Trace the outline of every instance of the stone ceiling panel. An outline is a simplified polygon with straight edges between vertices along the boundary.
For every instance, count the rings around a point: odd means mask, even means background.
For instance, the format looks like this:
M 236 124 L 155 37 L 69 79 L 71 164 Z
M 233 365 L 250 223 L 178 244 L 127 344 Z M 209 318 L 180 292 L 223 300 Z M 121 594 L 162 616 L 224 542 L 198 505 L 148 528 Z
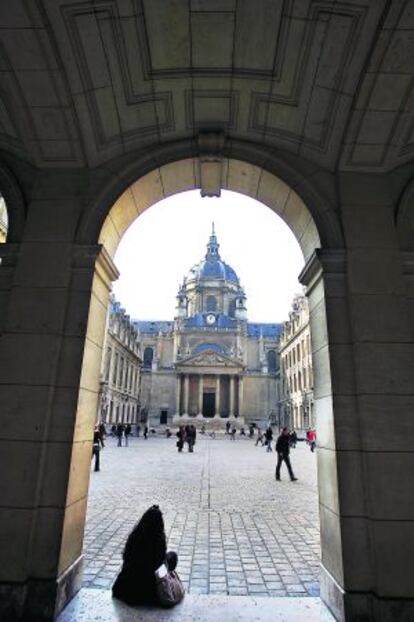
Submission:
M 342 151 L 341 166 L 342 170 L 354 170 L 360 168 L 375 172 L 396 167 L 411 160 L 414 154 L 414 147 L 411 135 L 414 125 L 414 29 L 412 25 L 414 9 L 411 2 L 395 2 L 391 8 L 382 31 L 372 52 L 370 62 L 357 96 L 354 100 L 351 120 Z
M 217 129 L 232 138 L 259 142 L 296 153 L 332 171 L 339 165 L 346 170 L 389 170 L 413 157 L 413 106 L 414 10 L 410 1 L 387 2 L 318 0 L 238 0 L 45 0 L 15 0 L 0 9 L 1 42 L 0 49 L 0 145 L 39 166 L 61 166 L 98 165 L 124 153 L 155 144 L 190 137 L 203 129 Z

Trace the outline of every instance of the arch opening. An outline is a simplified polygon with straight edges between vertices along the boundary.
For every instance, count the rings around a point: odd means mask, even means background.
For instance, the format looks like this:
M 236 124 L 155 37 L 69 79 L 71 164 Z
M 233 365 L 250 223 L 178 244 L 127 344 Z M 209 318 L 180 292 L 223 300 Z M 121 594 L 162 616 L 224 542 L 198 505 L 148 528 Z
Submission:
M 85 345 L 83 371 L 91 358 L 92 349 L 96 359 L 96 346 L 101 346 L 98 359 L 101 355 L 106 323 L 106 313 L 112 282 L 119 274 L 113 262 L 114 257 L 122 236 L 136 218 L 160 199 L 185 190 L 193 189 L 199 186 L 194 170 L 194 159 L 165 165 L 141 178 L 124 191 L 114 204 L 104 221 L 99 237 L 103 250 L 97 261 L 96 270 L 92 288 L 92 294 Z M 227 160 L 226 189 L 253 197 L 271 209 L 284 220 L 293 232 L 301 248 L 305 261 L 309 261 L 316 250 L 321 247 L 321 238 L 329 238 L 329 234 L 326 230 L 321 236 L 310 211 L 295 190 L 273 175 L 264 170 L 250 164 L 235 160 Z M 89 387 L 80 386 L 78 416 L 90 421 L 92 426 L 98 411 L 99 391 L 99 369 L 96 365 L 92 373 L 89 368 Z M 202 402 L 213 418 L 217 404 L 206 398 L 218 392 L 217 386 L 213 386 L 210 379 L 205 387 L 206 403 Z M 291 410 L 286 412 L 287 419 L 298 426 L 305 418 L 300 412 L 300 405 L 292 405 Z M 74 538 L 79 538 L 79 534 L 73 534 L 68 530 L 62 543 L 62 552 L 71 546 Z M 94 404 L 90 399 L 86 407 L 81 395 L 85 389 L 95 394 Z M 325 317 L 322 312 L 315 320 L 322 332 L 326 332 Z M 185 379 L 180 386 L 180 394 L 184 395 L 192 390 L 190 378 L 188 385 Z M 238 298 L 234 314 L 239 313 L 244 304 L 242 298 Z M 264 356 L 264 370 L 270 363 L 273 372 L 273 358 Z M 290 380 L 292 390 L 297 391 L 298 381 L 296 376 Z M 282 424 L 282 419 L 275 420 L 273 412 L 268 419 L 273 423 Z M 236 404 L 240 405 L 240 383 L 237 383 L 239 393 L 235 398 Z M 125 420 L 125 414 L 117 413 L 116 421 Z M 83 530 L 84 522 L 80 521 L 74 529 Z M 165 413 L 161 413 L 160 420 L 165 421 Z M 85 480 L 89 476 L 85 469 Z M 88 412 L 84 418 L 85 407 Z

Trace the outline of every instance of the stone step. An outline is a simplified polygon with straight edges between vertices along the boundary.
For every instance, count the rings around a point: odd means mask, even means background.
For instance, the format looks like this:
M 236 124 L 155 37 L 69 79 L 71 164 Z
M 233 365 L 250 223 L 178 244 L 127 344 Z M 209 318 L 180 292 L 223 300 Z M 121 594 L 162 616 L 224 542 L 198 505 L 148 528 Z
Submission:
M 187 594 L 182 603 L 169 610 L 147 607 L 131 608 L 111 597 L 111 591 L 83 588 L 57 618 L 57 622 L 112 622 L 116 620 L 120 622 L 295 622 L 303 621 L 310 622 L 335 622 L 334 618 L 319 598 L 307 597 L 280 597 L 224 596 Z

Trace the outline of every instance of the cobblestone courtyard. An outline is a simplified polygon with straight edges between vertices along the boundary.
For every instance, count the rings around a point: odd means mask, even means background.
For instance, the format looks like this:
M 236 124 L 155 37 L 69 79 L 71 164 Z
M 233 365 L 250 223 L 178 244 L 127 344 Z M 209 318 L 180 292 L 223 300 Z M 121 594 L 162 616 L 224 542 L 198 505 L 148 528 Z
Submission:
M 130 439 L 129 447 L 118 448 L 114 439 L 108 437 L 105 448 L 101 453 L 101 472 L 92 474 L 84 546 L 85 563 L 84 586 L 106 588 L 110 587 L 120 567 L 122 550 L 128 534 L 145 509 L 155 503 L 163 510 L 169 549 L 177 550 L 179 557 L 179 573 L 191 593 L 269 596 L 318 596 L 319 539 L 316 472 L 316 456 L 300 444 L 292 452 L 292 464 L 299 481 L 291 483 L 283 464 L 281 482 L 276 482 L 274 476 L 276 456 L 248 440 L 198 439 L 194 454 L 176 452 L 175 437 L 169 438 Z

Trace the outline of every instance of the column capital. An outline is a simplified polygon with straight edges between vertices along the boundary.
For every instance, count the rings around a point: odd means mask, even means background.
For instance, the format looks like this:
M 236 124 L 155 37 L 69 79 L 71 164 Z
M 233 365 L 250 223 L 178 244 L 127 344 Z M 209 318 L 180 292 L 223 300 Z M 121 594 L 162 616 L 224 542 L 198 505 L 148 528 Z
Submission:
M 307 295 L 324 275 L 343 276 L 346 272 L 346 265 L 347 261 L 346 254 L 346 250 L 342 249 L 316 249 L 312 254 L 298 277 L 299 282 L 307 287 Z
M 320 272 L 327 273 L 344 273 L 346 270 L 346 250 L 342 249 L 316 249 L 309 258 L 297 279 L 304 285 L 309 287 L 315 277 L 318 277 Z

